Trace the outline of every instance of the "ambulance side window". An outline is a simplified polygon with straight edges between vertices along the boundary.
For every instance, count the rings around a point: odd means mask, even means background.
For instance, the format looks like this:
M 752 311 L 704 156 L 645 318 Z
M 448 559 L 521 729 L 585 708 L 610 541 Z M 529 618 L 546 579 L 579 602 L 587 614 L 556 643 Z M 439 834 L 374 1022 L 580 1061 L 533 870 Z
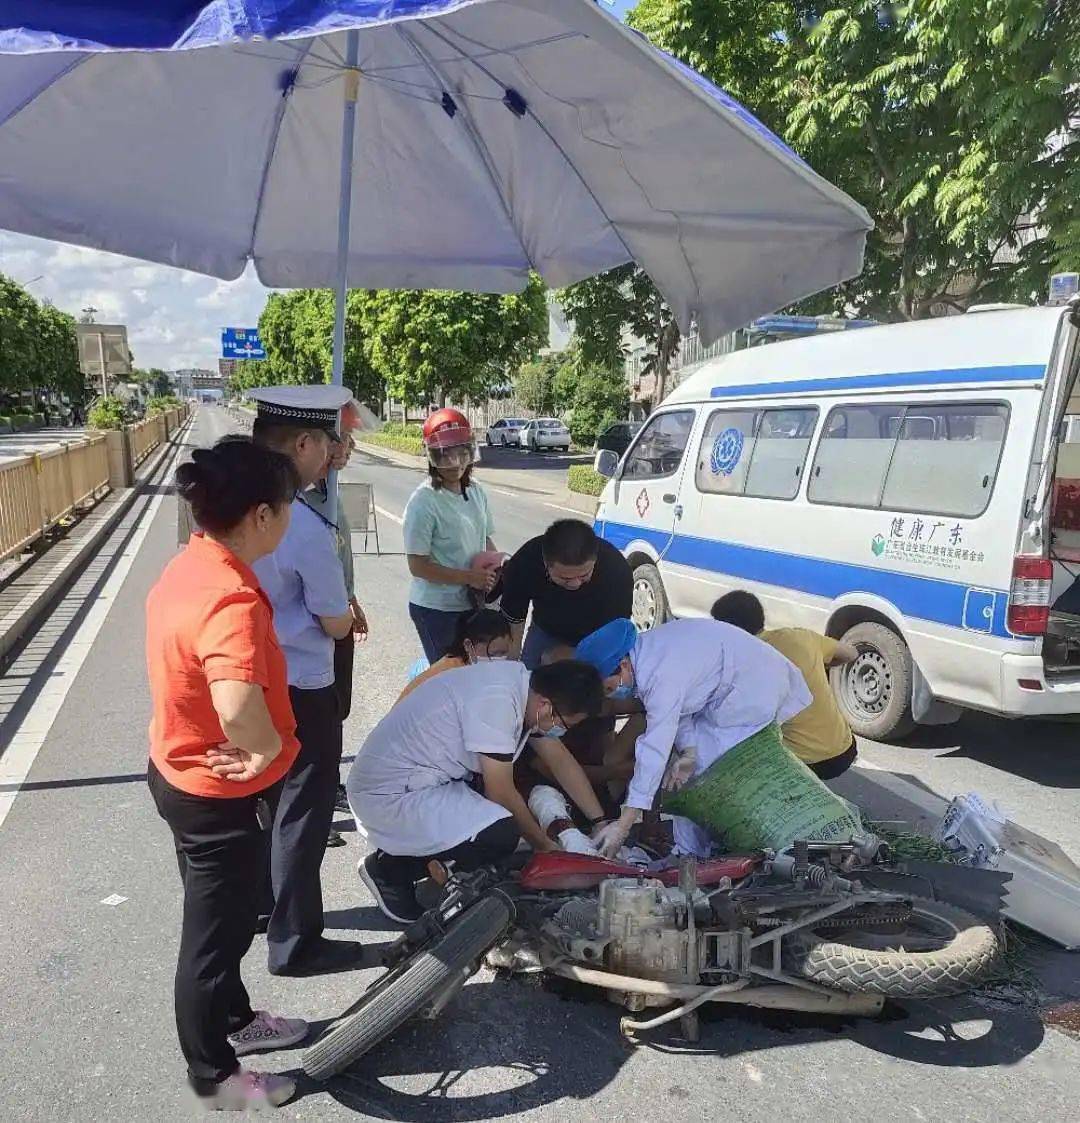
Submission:
M 693 424 L 694 413 L 691 409 L 659 414 L 650 419 L 629 453 L 621 475 L 623 479 L 633 478 L 638 480 L 663 478 L 675 474 L 680 466 Z

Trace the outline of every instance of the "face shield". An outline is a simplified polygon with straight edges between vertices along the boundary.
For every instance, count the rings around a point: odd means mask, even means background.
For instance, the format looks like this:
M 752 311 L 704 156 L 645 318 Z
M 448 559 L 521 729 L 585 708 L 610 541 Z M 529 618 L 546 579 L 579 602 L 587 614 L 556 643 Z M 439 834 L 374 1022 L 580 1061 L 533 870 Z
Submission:
M 473 463 L 475 458 L 475 442 L 470 440 L 461 444 L 459 435 L 458 442 L 441 448 L 433 442 L 428 444 L 427 449 L 429 463 L 437 469 L 448 469 L 457 468 L 463 471 Z

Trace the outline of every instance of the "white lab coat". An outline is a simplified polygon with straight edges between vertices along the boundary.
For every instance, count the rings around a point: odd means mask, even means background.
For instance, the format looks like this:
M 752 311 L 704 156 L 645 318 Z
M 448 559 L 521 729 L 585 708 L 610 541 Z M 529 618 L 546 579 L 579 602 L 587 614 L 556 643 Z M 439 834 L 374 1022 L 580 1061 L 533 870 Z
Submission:
M 396 704 L 368 736 L 353 762 L 346 784 L 347 795 L 359 829 L 372 845 L 392 855 L 422 857 L 438 854 L 469 840 L 510 813 L 469 786 L 481 767 L 481 754 L 516 759 L 525 744 L 524 717 L 529 688 L 529 672 L 520 662 L 493 661 L 444 672 L 425 682 Z
M 662 782 L 673 748 L 696 750 L 696 776 L 731 748 L 772 723 L 784 723 L 811 703 L 812 697 L 800 671 L 774 648 L 736 627 L 709 619 L 674 620 L 639 636 L 631 656 L 638 696 L 646 709 L 647 728 L 635 745 L 635 769 L 627 794 L 626 806 L 650 810 Z

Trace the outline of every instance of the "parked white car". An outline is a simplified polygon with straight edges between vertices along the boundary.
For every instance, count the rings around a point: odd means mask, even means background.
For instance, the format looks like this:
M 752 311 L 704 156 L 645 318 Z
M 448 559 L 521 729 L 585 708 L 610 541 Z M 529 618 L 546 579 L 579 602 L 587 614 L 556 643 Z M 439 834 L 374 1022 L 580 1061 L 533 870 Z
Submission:
M 530 421 L 521 431 L 518 439 L 521 447 L 531 451 L 542 449 L 557 449 L 565 452 L 569 451 L 571 439 L 570 432 L 562 422 L 553 418 L 541 418 Z
M 516 418 L 504 418 L 497 421 L 487 429 L 486 442 L 489 446 L 495 447 L 518 446 L 520 433 L 528 423 L 526 419 Z

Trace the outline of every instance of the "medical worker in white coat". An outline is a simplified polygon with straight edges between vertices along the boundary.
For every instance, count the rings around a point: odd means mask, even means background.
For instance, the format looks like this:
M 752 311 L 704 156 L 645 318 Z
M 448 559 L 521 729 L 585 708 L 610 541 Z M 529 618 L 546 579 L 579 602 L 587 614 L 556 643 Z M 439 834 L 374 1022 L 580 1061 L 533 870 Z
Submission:
M 570 727 L 599 713 L 604 699 L 600 678 L 592 666 L 567 661 L 529 671 L 517 661 L 492 661 L 446 671 L 424 682 L 397 703 L 368 736 L 355 759 L 345 786 L 358 827 L 373 848 L 360 865 L 359 874 L 383 912 L 393 920 L 407 924 L 422 914 L 414 890 L 432 858 L 454 862 L 459 870 L 497 863 L 512 854 L 523 836 L 537 850 L 557 848 L 536 820 L 514 783 L 514 763 L 522 751 L 537 752 L 593 828 L 604 823 L 602 809 L 582 768 L 559 740 Z
M 652 809 L 674 753 L 685 754 L 694 776 L 700 774 L 730 749 L 772 723 L 783 723 L 808 706 L 813 699 L 799 670 L 775 649 L 736 627 L 708 619 L 677 619 L 641 634 L 628 618 L 610 622 L 580 642 L 575 657 L 595 667 L 604 679 L 605 692 L 612 698 L 637 697 L 645 708 L 647 727 L 635 744 L 635 768 L 621 816 L 594 839 L 608 857 L 618 850 L 643 811 Z M 686 819 L 675 818 L 676 851 L 707 858 L 712 845 L 708 832 Z

